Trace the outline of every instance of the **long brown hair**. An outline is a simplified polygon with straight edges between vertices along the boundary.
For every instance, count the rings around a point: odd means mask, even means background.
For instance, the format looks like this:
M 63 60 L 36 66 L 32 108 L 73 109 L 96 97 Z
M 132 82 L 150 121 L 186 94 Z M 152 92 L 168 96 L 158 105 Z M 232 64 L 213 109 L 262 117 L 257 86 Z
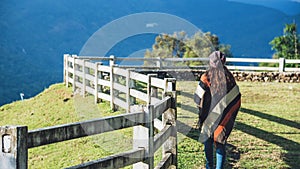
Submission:
M 211 94 L 213 95 L 217 94 L 221 96 L 224 96 L 227 92 L 233 88 L 236 83 L 234 78 L 232 74 L 227 68 L 226 66 L 223 66 L 221 69 L 212 67 L 207 71 L 207 76 L 210 83 Z
M 226 85 L 226 79 L 225 75 L 224 70 L 220 70 L 219 68 L 210 68 L 207 72 L 208 79 L 210 82 L 210 87 L 212 96 L 213 95 L 217 94 L 222 96 L 226 93 L 225 88 L 227 88 Z
M 209 68 L 207 72 L 207 76 L 210 83 L 210 89 L 212 96 L 217 95 L 221 97 L 225 95 L 228 91 L 232 89 L 232 87 L 236 84 L 233 76 L 231 73 L 224 64 L 225 64 L 226 58 L 224 54 L 219 51 L 215 51 L 217 52 L 213 52 L 209 57 L 210 59 Z

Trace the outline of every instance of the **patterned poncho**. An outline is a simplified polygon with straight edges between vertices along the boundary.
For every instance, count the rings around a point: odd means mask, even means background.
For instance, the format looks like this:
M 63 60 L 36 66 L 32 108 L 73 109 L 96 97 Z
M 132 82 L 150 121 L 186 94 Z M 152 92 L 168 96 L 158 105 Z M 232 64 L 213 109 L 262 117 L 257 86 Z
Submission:
M 215 142 L 222 143 L 220 144 L 225 144 L 228 137 L 232 131 L 237 114 L 241 105 L 241 95 L 238 86 L 233 79 L 230 83 L 225 84 L 228 85 L 225 87 L 227 92 L 222 96 L 215 96 L 211 94 L 210 87 L 211 85 L 206 72 L 201 77 L 199 84 L 196 89 L 194 99 L 199 108 L 199 120 L 201 132 L 200 134 L 199 141 L 203 143 L 209 138 L 213 138 Z M 232 79 L 233 77 L 226 67 L 223 68 L 228 72 L 224 73 L 229 76 L 231 76 L 226 79 Z

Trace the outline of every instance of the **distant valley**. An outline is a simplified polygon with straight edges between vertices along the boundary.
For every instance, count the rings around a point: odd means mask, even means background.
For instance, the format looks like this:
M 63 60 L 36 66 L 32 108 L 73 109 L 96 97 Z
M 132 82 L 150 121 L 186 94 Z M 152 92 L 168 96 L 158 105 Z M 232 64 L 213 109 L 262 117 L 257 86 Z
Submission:
M 221 43 L 232 45 L 232 52 L 235 57 L 253 57 L 268 58 L 272 57 L 273 52 L 269 43 L 274 37 L 282 35 L 284 24 L 294 22 L 300 25 L 300 15 L 289 15 L 275 8 L 231 1 L 221 0 L 182 0 L 166 1 L 156 0 L 150 1 L 114 0 L 110 1 L 98 0 L 76 1 L 62 0 L 58 1 L 46 0 L 42 1 L 36 0 L 27 1 L 5 0 L 0 4 L 0 55 L 1 59 L 0 66 L 0 105 L 6 104 L 16 100 L 20 100 L 20 93 L 24 93 L 24 98 L 29 98 L 35 95 L 54 83 L 62 82 L 63 78 L 63 54 L 67 53 L 74 54 L 78 54 L 85 43 L 91 35 L 104 25 L 118 18 L 131 14 L 145 12 L 159 12 L 166 13 L 177 16 L 186 20 L 197 26 L 204 32 L 211 32 L 220 38 Z M 141 49 L 151 48 L 155 36 L 150 36 L 146 35 L 145 37 L 136 37 L 122 43 L 108 54 L 113 54 L 117 56 L 126 56 Z

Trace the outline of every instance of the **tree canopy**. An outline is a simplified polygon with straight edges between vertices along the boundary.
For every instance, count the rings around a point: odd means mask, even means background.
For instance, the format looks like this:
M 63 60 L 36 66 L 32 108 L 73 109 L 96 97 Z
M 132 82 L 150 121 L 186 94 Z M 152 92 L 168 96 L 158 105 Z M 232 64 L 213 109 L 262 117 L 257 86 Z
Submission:
M 175 32 L 173 35 L 163 34 L 158 35 L 155 39 L 155 42 L 152 47 L 152 50 L 147 50 L 145 54 L 145 58 L 152 58 L 156 57 L 165 58 L 187 58 L 208 57 L 210 53 L 216 50 L 219 50 L 225 53 L 227 57 L 231 57 L 232 55 L 230 50 L 231 46 L 229 45 L 221 44 L 217 35 L 213 34 L 209 32 L 204 33 L 198 32 L 191 37 L 188 37 L 187 33 L 183 32 Z M 194 66 L 201 65 L 201 62 L 187 62 L 186 64 L 189 66 Z M 151 62 L 147 61 L 144 65 L 151 65 Z M 168 65 L 168 62 L 163 64 Z
M 300 47 L 299 34 L 297 34 L 297 25 L 294 23 L 290 24 L 286 24 L 285 27 L 283 31 L 283 35 L 281 36 L 275 37 L 270 43 L 271 46 L 272 44 L 272 50 L 276 50 L 274 51 L 276 52 L 273 57 L 276 58 L 296 59 L 300 59 Z

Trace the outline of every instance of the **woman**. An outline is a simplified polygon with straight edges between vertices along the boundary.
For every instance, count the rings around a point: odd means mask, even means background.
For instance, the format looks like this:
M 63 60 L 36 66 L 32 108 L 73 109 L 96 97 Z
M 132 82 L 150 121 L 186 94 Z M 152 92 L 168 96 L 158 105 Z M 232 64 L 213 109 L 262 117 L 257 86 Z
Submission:
M 223 168 L 225 161 L 226 157 L 226 153 L 225 148 L 227 139 L 231 132 L 232 131 L 235 119 L 241 104 L 241 95 L 238 87 L 232 74 L 225 65 L 226 59 L 225 55 L 219 51 L 216 51 L 209 55 L 209 69 L 201 76 L 200 81 L 195 93 L 195 101 L 199 108 L 199 122 L 201 131 L 199 139 L 204 145 L 204 150 L 206 158 L 206 168 L 213 168 L 213 149 L 215 144 L 216 150 L 216 168 Z

